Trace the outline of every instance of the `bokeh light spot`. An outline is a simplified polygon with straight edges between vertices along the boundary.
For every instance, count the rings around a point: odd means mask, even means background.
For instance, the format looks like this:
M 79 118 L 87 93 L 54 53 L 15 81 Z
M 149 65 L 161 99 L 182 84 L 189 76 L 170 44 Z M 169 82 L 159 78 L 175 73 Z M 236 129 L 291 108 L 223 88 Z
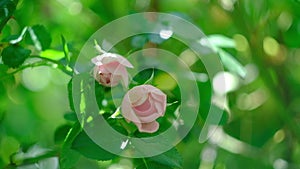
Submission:
M 249 48 L 247 39 L 242 35 L 238 34 L 236 34 L 235 36 L 234 34 L 234 39 L 236 43 L 236 49 L 241 52 L 244 52 L 248 50 L 248 48 Z
M 228 72 L 219 72 L 213 79 L 213 88 L 215 92 L 221 95 L 223 95 L 229 92 L 233 91 L 238 88 L 239 84 L 239 79 L 234 75 Z
M 183 61 L 183 62 L 189 66 L 193 65 L 197 60 L 198 59 L 196 55 L 192 50 L 188 49 L 184 51 L 180 54 L 179 58 L 180 57 Z
M 82 4 L 79 2 L 72 2 L 70 5 L 68 10 L 71 15 L 76 15 L 80 13 L 82 9 Z
M 273 138 L 273 140 L 277 143 L 279 143 L 284 140 L 285 136 L 285 134 L 283 130 L 278 130 L 275 134 Z
M 154 79 L 153 84 L 158 88 L 162 90 L 172 90 L 176 87 L 177 83 L 174 79 L 173 77 L 166 73 L 161 73 L 157 75 Z
M 161 30 L 159 34 L 162 39 L 168 39 L 173 35 L 173 31 L 171 30 L 163 30 L 165 29 Z
M 280 47 L 278 43 L 274 38 L 270 37 L 265 37 L 263 41 L 263 48 L 266 54 L 270 55 L 271 56 L 276 56 L 278 54 Z
M 279 16 L 277 20 L 277 23 L 278 27 L 284 31 L 287 31 L 290 27 L 292 25 L 293 19 L 290 13 L 286 12 L 282 12 Z
M 23 70 L 22 75 L 22 84 L 28 89 L 32 91 L 40 91 L 44 89 L 48 85 L 51 78 L 51 75 L 50 68 L 45 66 L 41 66 L 41 67 L 30 68 Z

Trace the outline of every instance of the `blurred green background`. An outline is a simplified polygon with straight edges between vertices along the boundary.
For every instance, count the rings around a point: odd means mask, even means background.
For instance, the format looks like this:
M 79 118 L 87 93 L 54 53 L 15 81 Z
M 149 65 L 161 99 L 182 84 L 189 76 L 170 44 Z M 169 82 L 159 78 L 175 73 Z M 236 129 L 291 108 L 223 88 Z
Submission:
M 214 136 L 209 141 L 199 144 L 198 139 L 202 124 L 206 105 L 201 109 L 199 118 L 190 134 L 177 146 L 179 152 L 182 156 L 184 169 L 294 169 L 300 169 L 300 22 L 300 0 L 263 0 L 259 1 L 247 0 L 51 0 L 47 1 L 37 0 L 20 0 L 15 12 L 4 28 L 0 40 L 7 31 L 11 34 L 19 34 L 24 27 L 38 24 L 45 25 L 52 37 L 51 48 L 61 50 L 61 34 L 65 37 L 69 44 L 70 51 L 75 57 L 87 39 L 102 26 L 119 17 L 139 12 L 152 11 L 170 13 L 186 19 L 196 25 L 207 35 L 219 34 L 231 39 L 235 44 L 234 48 L 223 49 L 235 58 L 247 72 L 246 76 L 242 78 L 234 72 L 228 72 L 225 77 L 229 79 L 228 84 L 229 88 L 224 94 L 228 95 L 228 111 Z M 57 127 L 71 125 L 63 116 L 70 111 L 68 100 L 67 85 L 71 78 L 57 69 L 43 66 L 26 69 L 0 82 L 0 168 L 4 168 L 10 161 L 11 155 L 20 151 L 36 153 L 45 149 L 59 147 L 54 138 Z M 98 162 L 82 156 L 75 168 L 94 168 L 125 169 L 133 167 L 129 159 L 121 159 L 114 161 Z M 179 55 L 189 55 L 188 51 L 163 42 L 156 47 L 162 46 Z M 210 87 L 218 91 L 218 86 L 205 82 L 199 82 L 200 93 L 210 96 Z M 193 64 L 191 69 L 198 73 L 204 73 L 202 64 Z M 55 168 L 56 158 L 40 163 L 40 169 L 48 163 Z M 130 50 L 132 46 L 128 45 L 119 47 L 122 51 Z M 152 46 L 154 42 L 150 42 L 144 45 Z

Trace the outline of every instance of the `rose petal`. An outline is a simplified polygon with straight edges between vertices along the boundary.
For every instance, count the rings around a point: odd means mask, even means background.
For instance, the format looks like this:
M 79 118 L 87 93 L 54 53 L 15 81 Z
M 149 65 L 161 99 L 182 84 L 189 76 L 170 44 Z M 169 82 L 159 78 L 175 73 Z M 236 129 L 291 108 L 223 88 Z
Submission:
M 117 59 L 119 63 L 127 67 L 132 68 L 133 68 L 133 65 L 125 58 L 120 55 L 116 55 L 118 56 Z
M 151 133 L 157 131 L 159 127 L 159 125 L 155 120 L 165 114 L 166 106 L 166 95 L 158 89 L 153 86 L 149 85 L 141 85 L 133 88 L 126 93 L 123 100 L 122 105 L 122 113 L 125 118 L 130 121 L 134 122 L 138 128 L 140 132 L 146 132 Z
M 129 98 L 128 93 L 124 96 L 121 106 L 121 111 L 123 116 L 129 121 L 131 121 L 135 123 L 141 123 L 141 122 L 133 110 L 131 106 L 131 104 Z
M 165 94 L 159 90 L 152 90 L 151 93 L 152 98 L 156 101 L 154 101 L 155 105 L 155 106 L 159 114 L 161 114 L 163 116 L 166 110 L 166 103 L 167 105 L 166 101 L 167 99 Z
M 111 62 L 109 63 L 101 66 L 104 66 L 105 68 L 106 69 L 111 73 L 115 75 L 122 75 L 127 74 L 127 71 L 125 67 L 118 62 Z
M 97 66 L 95 66 L 93 70 L 93 75 L 95 80 L 96 79 L 98 82 L 100 80 L 99 71 L 99 67 Z
M 155 108 L 153 99 L 149 97 L 148 97 L 146 101 L 145 99 L 145 102 L 137 106 L 133 107 L 133 110 L 136 112 L 137 116 L 146 117 L 151 115 L 152 114 L 157 113 L 157 109 Z
M 113 53 L 106 53 L 101 55 L 102 57 L 101 62 L 104 64 L 108 64 L 112 62 L 118 62 L 119 64 L 118 58 L 117 60 L 117 55 Z
M 116 73 L 118 68 L 121 67 L 125 67 L 120 64 L 118 63 L 120 62 L 115 61 L 113 62 L 108 63 L 101 65 L 104 67 L 106 67 L 104 68 L 108 70 L 107 71 L 111 72 L 109 73 L 118 74 Z
M 91 59 L 91 60 L 95 65 L 99 65 L 106 64 L 116 61 L 122 65 L 130 68 L 133 68 L 133 66 L 127 59 L 120 55 L 113 53 L 105 53 L 100 55 L 99 55 Z
M 157 131 L 159 127 L 159 123 L 155 121 L 148 123 L 142 123 L 139 125 L 137 125 L 140 132 L 142 132 L 153 133 Z
M 157 89 L 154 89 L 150 90 L 150 91 L 152 95 L 155 100 L 160 101 L 166 100 L 166 94 L 161 91 Z
M 141 104 L 137 106 L 136 106 L 132 108 L 138 112 L 142 112 L 141 113 L 138 113 L 142 115 L 143 113 L 143 112 L 148 111 L 151 107 L 152 106 L 149 100 L 149 98 L 145 100 L 144 103 Z
M 133 87 L 128 93 L 130 100 L 130 104 L 134 107 L 139 105 L 143 103 L 147 100 L 148 96 L 148 94 L 143 87 L 144 86 L 135 86 L 137 87 Z
M 123 82 L 125 87 L 127 88 L 129 83 L 128 80 L 128 74 L 126 70 L 121 74 L 121 78 Z
M 109 63 L 114 62 L 116 61 L 124 66 L 131 68 L 133 68 L 133 66 L 127 59 L 120 55 L 113 53 L 106 53 L 101 55 L 102 57 L 100 58 L 102 63 L 104 64 L 108 64 Z
M 119 83 L 122 78 L 122 77 L 118 75 L 115 75 L 111 77 L 111 85 L 109 86 L 113 87 L 119 84 Z
M 97 66 L 102 65 L 102 62 L 101 61 L 103 57 L 100 55 L 97 56 L 91 59 L 92 63 L 93 63 Z
M 112 77 L 111 73 L 100 73 L 99 75 L 100 79 L 100 83 L 105 86 L 111 87 L 111 81 L 112 83 L 111 78 L 112 80 L 111 75 Z
M 142 117 L 143 116 L 138 116 L 139 120 L 144 123 L 148 123 L 153 121 L 162 116 L 156 112 L 148 116 Z
M 100 71 L 97 73 L 111 73 L 111 72 L 107 70 L 105 65 L 99 65 L 101 66 L 96 66 L 98 67 L 98 71 Z
M 164 103 L 156 102 L 154 102 L 154 105 L 156 109 L 158 114 L 161 116 L 162 116 L 166 113 L 165 112 L 166 107 Z

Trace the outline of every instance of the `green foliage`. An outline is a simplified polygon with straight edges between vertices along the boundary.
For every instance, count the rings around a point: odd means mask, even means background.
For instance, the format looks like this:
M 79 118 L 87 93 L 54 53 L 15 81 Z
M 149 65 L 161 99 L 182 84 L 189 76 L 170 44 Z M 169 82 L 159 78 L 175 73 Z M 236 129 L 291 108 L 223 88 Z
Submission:
M 68 46 L 66 41 L 64 37 L 65 36 L 61 36 L 62 45 L 63 47 L 63 52 L 65 57 L 69 62 L 70 60 L 70 56 Z
M 63 59 L 65 57 L 64 52 L 56 50 L 51 49 L 47 49 L 49 50 L 46 50 L 40 53 L 40 56 L 44 58 L 52 59 L 57 61 Z
M 208 46 L 209 46 L 218 53 L 220 57 L 222 62 L 227 69 L 237 74 L 243 78 L 245 77 L 246 73 L 246 71 L 242 64 L 235 59 L 231 54 L 227 52 L 220 48 L 236 48 L 236 44 L 234 40 L 229 38 L 222 35 L 211 35 L 207 37 L 209 42 Z
M 9 67 L 3 64 L 0 64 L 0 73 L 1 77 L 6 75 L 7 73 L 7 71 Z M 3 90 L 4 92 L 4 88 L 0 88 Z M 1 93 L 2 93 L 2 92 L 1 91 Z
M 71 110 L 75 112 L 74 104 L 72 92 L 73 88 L 72 90 L 72 84 L 73 80 L 71 79 L 68 83 L 67 88 L 68 92 L 68 96 L 69 106 Z
M 61 168 L 63 169 L 67 169 L 71 168 L 75 166 L 80 157 L 80 154 L 74 150 L 67 148 L 65 148 L 61 150 L 60 165 Z
M 56 129 L 54 136 L 54 140 L 56 144 L 60 144 L 64 142 L 66 136 L 70 130 L 72 126 L 70 124 L 67 124 L 63 125 Z
M 22 47 L 18 45 L 11 45 L 3 49 L 2 54 L 1 53 L 3 63 L 10 67 L 14 68 L 18 67 L 22 64 L 23 64 L 26 59 L 27 58 L 28 58 L 31 52 L 31 51 Z
M 71 148 L 77 151 L 86 157 L 89 158 L 96 160 L 110 160 L 118 156 L 109 152 L 105 150 L 93 142 L 89 136 L 84 132 L 80 132 L 74 140 Z
M 211 35 L 207 37 L 210 44 L 208 45 L 212 45 L 219 48 L 235 48 L 236 46 L 235 42 L 234 41 L 234 40 L 222 35 Z
M 75 121 L 73 122 L 77 121 L 77 116 L 75 112 L 72 112 L 64 114 L 64 119 L 71 121 Z
M 246 75 L 246 71 L 244 67 L 230 54 L 229 53 L 224 51 L 224 50 L 219 49 L 218 52 L 222 62 L 226 68 L 242 77 L 243 79 Z
M 2 32 L 2 30 L 5 25 L 9 19 L 12 15 L 15 10 L 18 3 L 18 0 L 2 0 L 0 3 L 0 32 Z
M 30 39 L 27 40 L 28 43 L 33 44 L 36 48 L 37 50 L 42 51 L 40 50 L 45 50 L 49 48 L 52 40 L 51 37 L 50 33 L 48 32 L 44 26 L 40 25 L 35 25 L 33 26 L 28 28 L 28 31 L 27 31 L 30 38 Z
M 173 168 L 165 165 L 163 165 L 159 163 L 151 162 L 147 162 L 143 164 L 142 164 L 137 167 L 137 169 L 159 169 L 157 168 L 162 169 L 171 169 Z
M 63 169 L 67 169 L 71 168 L 75 166 L 80 157 L 80 154 L 76 151 L 71 148 L 72 146 L 72 144 L 75 139 L 81 131 L 81 127 L 79 123 L 78 122 L 73 125 L 73 127 L 69 130 L 68 134 L 67 134 L 62 147 L 60 158 L 60 167 Z
M 152 161 L 153 161 L 159 164 L 165 165 L 172 168 L 182 168 L 182 158 L 178 152 L 175 148 L 172 148 L 172 149 L 157 156 L 150 157 L 149 160 Z

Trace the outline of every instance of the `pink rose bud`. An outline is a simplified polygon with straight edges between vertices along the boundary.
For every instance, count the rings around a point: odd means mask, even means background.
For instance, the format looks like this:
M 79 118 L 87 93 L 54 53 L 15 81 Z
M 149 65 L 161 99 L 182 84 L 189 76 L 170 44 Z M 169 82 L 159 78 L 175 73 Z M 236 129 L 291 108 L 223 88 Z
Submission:
M 141 85 L 133 88 L 126 93 L 122 102 L 121 108 L 122 114 L 128 122 L 131 121 L 137 126 L 139 131 L 142 132 L 152 133 L 157 131 L 159 127 L 159 123 L 155 120 L 162 116 L 164 116 L 166 108 L 166 100 L 167 96 L 162 91 L 155 87 L 151 85 Z
M 113 87 L 119 84 L 120 81 L 123 81 L 124 84 L 127 88 L 128 84 L 128 74 L 126 68 L 126 67 L 133 68 L 132 64 L 125 58 L 120 55 L 113 53 L 106 53 L 106 52 L 102 54 L 95 57 L 91 60 L 95 65 L 93 75 L 96 80 L 104 86 Z

